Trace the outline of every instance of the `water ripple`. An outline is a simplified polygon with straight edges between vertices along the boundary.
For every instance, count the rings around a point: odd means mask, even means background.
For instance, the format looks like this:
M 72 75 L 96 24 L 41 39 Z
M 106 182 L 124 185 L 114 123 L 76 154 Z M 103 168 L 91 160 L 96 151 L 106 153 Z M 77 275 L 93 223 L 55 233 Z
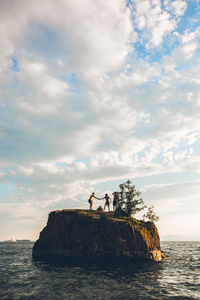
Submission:
M 187 299 L 200 299 L 200 242 L 166 242 L 162 243 L 162 249 L 171 258 L 158 263 L 127 263 L 85 264 L 81 265 L 71 264 L 60 265 L 52 264 L 36 261 L 32 261 L 31 254 L 33 243 L 29 242 L 23 243 L 18 242 L 14 244 L 8 243 L 0 243 L 0 300 L 23 300 L 27 299 L 36 300 L 45 299 L 49 300 L 80 299 L 140 299 L 144 300 L 159 299 L 165 300 L 170 299 L 182 300 Z

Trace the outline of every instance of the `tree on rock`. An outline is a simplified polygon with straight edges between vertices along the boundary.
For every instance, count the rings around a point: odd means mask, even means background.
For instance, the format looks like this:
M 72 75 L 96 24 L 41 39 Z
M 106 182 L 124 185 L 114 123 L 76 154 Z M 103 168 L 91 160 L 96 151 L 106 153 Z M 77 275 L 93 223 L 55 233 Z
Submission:
M 116 211 L 116 216 L 124 215 L 129 217 L 137 213 L 145 208 L 144 202 L 142 198 L 139 198 L 139 197 L 141 193 L 140 192 L 136 190 L 135 185 L 132 185 L 132 183 L 129 179 L 128 181 L 119 185 L 120 190 L 119 194 L 119 198 L 118 205 Z
M 146 214 L 143 215 L 143 218 L 146 219 L 147 219 L 151 222 L 156 222 L 160 219 L 156 214 L 154 210 L 154 206 L 150 206 L 152 207 L 148 207 Z

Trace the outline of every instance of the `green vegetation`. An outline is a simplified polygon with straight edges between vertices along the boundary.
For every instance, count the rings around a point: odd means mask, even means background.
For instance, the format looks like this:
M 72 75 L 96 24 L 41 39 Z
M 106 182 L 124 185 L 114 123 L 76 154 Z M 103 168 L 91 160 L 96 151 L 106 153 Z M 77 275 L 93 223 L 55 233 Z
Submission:
M 147 211 L 143 216 L 143 218 L 148 220 L 152 222 L 155 222 L 159 220 L 159 217 L 155 214 L 153 206 L 148 208 L 144 203 L 143 199 L 140 197 L 138 197 L 142 194 L 138 191 L 137 191 L 135 187 L 130 180 L 126 181 L 126 182 L 119 185 L 120 190 L 119 192 L 115 192 L 115 194 L 118 194 L 117 207 L 115 211 L 115 217 L 132 217 L 137 213 L 145 209 L 146 207 Z
M 132 185 L 132 183 L 129 179 L 128 181 L 119 185 L 120 191 L 121 192 L 118 192 L 119 197 L 118 198 L 117 208 L 115 212 L 115 215 L 118 216 L 125 216 L 130 217 L 137 213 L 138 212 L 144 209 L 147 206 L 145 206 L 142 198 L 137 198 L 139 197 L 141 193 L 140 192 L 136 190 L 135 185 Z
M 81 210 L 77 212 L 79 213 L 77 214 L 82 215 L 88 215 L 88 212 L 83 210 Z
M 144 220 L 147 219 L 152 222 L 156 222 L 160 219 L 159 216 L 158 217 L 154 211 L 154 206 L 150 206 L 152 207 L 147 208 L 147 210 L 146 214 L 143 215 Z

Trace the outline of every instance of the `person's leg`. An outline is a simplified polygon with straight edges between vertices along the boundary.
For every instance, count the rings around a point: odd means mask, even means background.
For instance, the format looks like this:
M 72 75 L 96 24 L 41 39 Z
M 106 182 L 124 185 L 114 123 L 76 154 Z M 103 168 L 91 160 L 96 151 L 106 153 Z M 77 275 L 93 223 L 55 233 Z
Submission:
M 106 202 L 104 205 L 104 212 L 106 207 Z
M 92 210 L 93 202 L 91 200 L 90 205 L 90 212 Z

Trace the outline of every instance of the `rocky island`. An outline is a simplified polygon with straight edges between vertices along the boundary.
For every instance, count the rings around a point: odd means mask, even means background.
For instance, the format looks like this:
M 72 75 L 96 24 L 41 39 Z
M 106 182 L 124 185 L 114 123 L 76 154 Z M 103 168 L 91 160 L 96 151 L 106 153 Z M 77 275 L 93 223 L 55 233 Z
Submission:
M 47 224 L 41 232 L 39 239 L 35 242 L 32 253 L 34 259 L 45 259 L 50 260 L 55 259 L 96 260 L 115 259 L 119 260 L 128 259 L 132 259 L 136 260 L 141 259 L 146 260 L 161 261 L 164 255 L 160 248 L 160 241 L 158 231 L 154 223 L 150 222 L 146 222 L 132 218 L 115 218 L 113 212 L 108 213 L 96 211 L 92 211 L 73 209 L 52 211 L 49 215 Z

